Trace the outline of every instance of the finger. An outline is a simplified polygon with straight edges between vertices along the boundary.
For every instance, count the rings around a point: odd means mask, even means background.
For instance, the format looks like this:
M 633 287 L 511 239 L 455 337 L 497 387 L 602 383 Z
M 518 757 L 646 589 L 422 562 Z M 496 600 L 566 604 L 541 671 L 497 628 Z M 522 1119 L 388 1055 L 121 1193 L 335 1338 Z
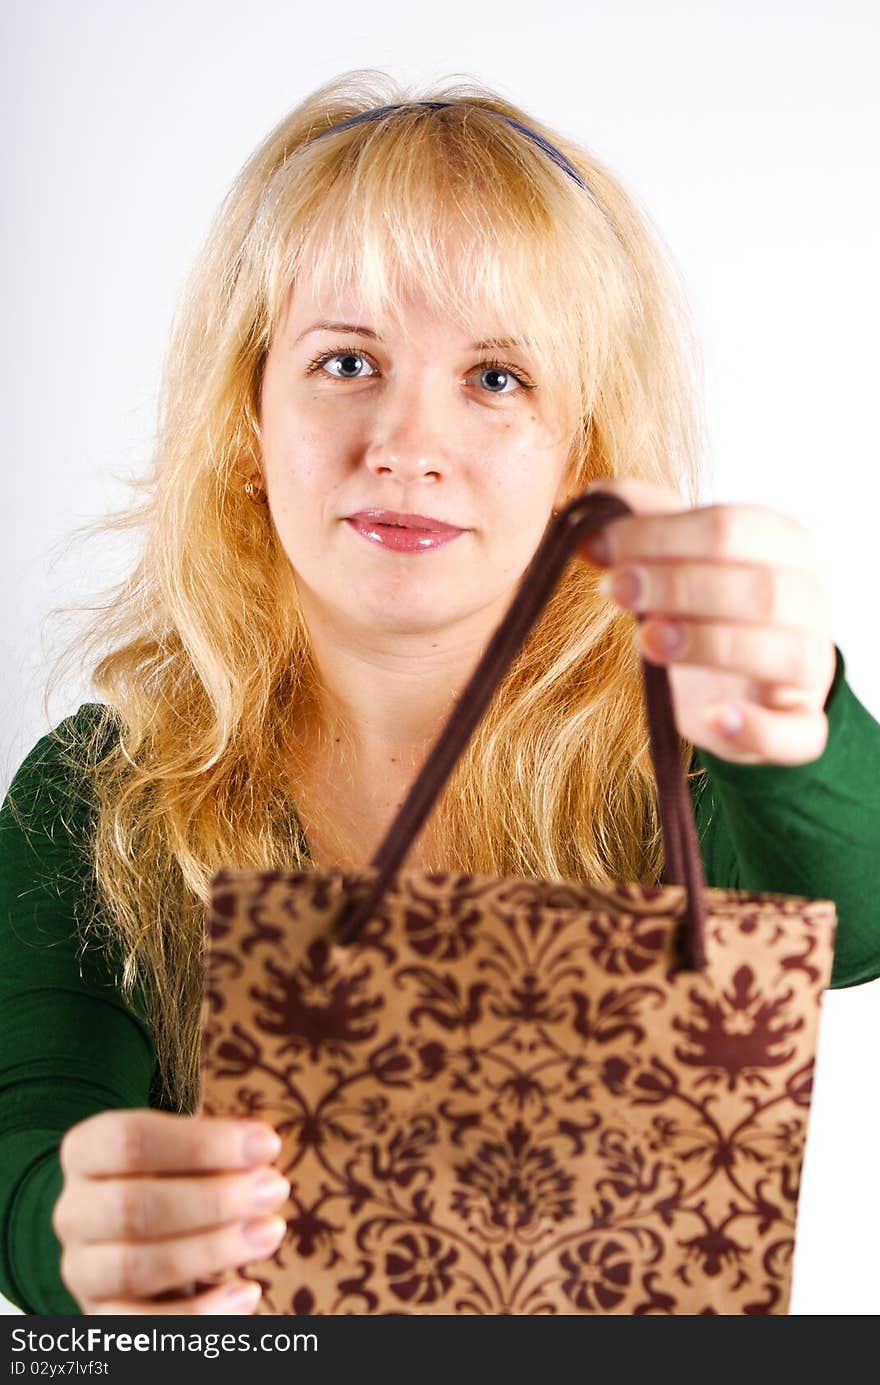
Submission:
M 87 1300 L 146 1299 L 188 1281 L 202 1279 L 211 1274 L 237 1268 L 265 1257 L 277 1249 L 286 1231 L 284 1218 L 272 1217 L 258 1220 L 243 1227 L 237 1225 L 214 1229 L 189 1236 L 139 1243 L 114 1241 L 74 1244 L 63 1251 L 60 1274 L 66 1284 L 77 1286 L 78 1293 Z
M 263 1122 L 247 1122 L 210 1116 L 181 1116 L 146 1108 L 135 1108 L 129 1111 L 112 1110 L 99 1112 L 68 1130 L 60 1145 L 60 1162 L 65 1175 L 108 1176 L 118 1177 L 126 1173 L 188 1172 L 245 1168 L 272 1161 L 279 1154 L 281 1142 L 271 1126 Z M 265 1145 L 252 1151 L 248 1142 L 252 1136 L 265 1137 Z
M 688 664 L 735 672 L 766 685 L 766 703 L 771 709 L 798 704 L 808 706 L 810 694 L 815 689 L 817 706 L 821 707 L 836 666 L 836 656 L 833 643 L 815 634 L 781 628 L 710 621 L 685 620 L 667 621 L 651 617 L 638 626 L 637 641 L 642 654 L 649 662 Z M 676 636 L 678 643 L 667 642 L 666 636 Z
M 778 563 L 786 567 L 809 569 L 818 567 L 821 555 L 814 533 L 792 518 L 768 507 L 724 504 L 687 508 L 673 493 L 640 485 L 636 492 L 631 482 L 626 489 L 619 483 L 615 490 L 637 513 L 608 521 L 598 532 L 608 545 L 604 555 L 596 553 L 588 539 L 581 546 L 582 557 L 608 565 L 636 561 L 696 558 L 759 563 Z
M 674 488 L 641 478 L 630 476 L 596 478 L 585 487 L 583 494 L 588 494 L 597 490 L 621 497 L 636 513 L 649 513 L 674 512 L 688 508 L 688 503 Z
M 134 1300 L 112 1299 L 90 1303 L 87 1312 L 91 1314 L 108 1315 L 167 1315 L 252 1314 L 261 1297 L 261 1286 L 254 1281 L 236 1277 L 200 1294 L 192 1296 L 165 1297 L 160 1299 Z
M 813 571 L 766 565 L 677 562 L 670 564 L 641 564 L 617 567 L 603 576 L 598 585 L 600 592 L 630 612 L 658 616 L 710 618 L 785 628 L 801 633 L 821 627 L 830 630 L 831 616 L 826 588 Z
M 748 702 L 724 702 L 713 704 L 704 711 L 706 734 L 695 742 L 708 751 L 736 763 L 755 764 L 797 765 L 813 761 L 823 754 L 828 738 L 828 718 L 822 711 L 772 711 Z M 720 717 L 729 710 L 736 713 L 742 725 L 740 730 L 725 733 L 721 726 Z
M 290 1184 L 276 1169 L 263 1165 L 254 1171 L 240 1174 L 116 1178 L 84 1181 L 74 1177 L 65 1187 L 52 1212 L 52 1226 L 60 1241 L 149 1240 L 242 1221 L 280 1209 L 289 1196 Z

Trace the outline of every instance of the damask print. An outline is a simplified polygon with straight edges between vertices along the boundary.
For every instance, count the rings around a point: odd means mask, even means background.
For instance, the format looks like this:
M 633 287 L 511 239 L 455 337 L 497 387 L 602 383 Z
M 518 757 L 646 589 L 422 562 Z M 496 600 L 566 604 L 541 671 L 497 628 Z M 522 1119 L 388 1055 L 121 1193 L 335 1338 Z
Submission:
M 352 976 L 341 976 L 331 960 L 330 949 L 325 941 L 319 939 L 311 942 L 304 961 L 286 972 L 269 957 L 265 964 L 265 975 L 269 984 L 252 993 L 260 1005 L 256 1018 L 261 1032 L 283 1036 L 283 1047 L 307 1047 L 312 1061 L 316 1059 L 322 1046 L 330 1053 L 343 1054 L 349 1050 L 347 1045 L 371 1038 L 376 1032 L 377 1025 L 369 1022 L 370 1012 L 382 1007 L 380 998 L 367 999 L 359 994 L 368 976 L 367 968 Z
M 549 1220 L 563 1221 L 572 1213 L 574 1205 L 570 1192 L 574 1183 L 574 1176 L 560 1167 L 550 1149 L 537 1143 L 522 1122 L 518 1120 L 496 1141 L 484 1141 L 475 1152 L 474 1157 L 454 1168 L 458 1184 L 451 1201 L 451 1208 L 471 1226 L 482 1221 L 481 1232 L 491 1238 L 497 1233 L 517 1232 L 521 1240 L 527 1240 Z
M 449 1271 L 458 1258 L 458 1252 L 445 1246 L 440 1237 L 424 1231 L 408 1232 L 398 1237 L 394 1243 L 395 1248 L 386 1253 L 385 1273 L 393 1293 L 402 1300 L 429 1304 L 434 1303 L 447 1292 L 454 1280 Z
M 643 923 L 637 916 L 624 915 L 613 918 L 605 917 L 591 922 L 589 931 L 595 942 L 589 954 L 611 974 L 620 975 L 636 974 L 651 967 L 664 942 L 663 929 L 656 926 L 653 920 Z
M 786 1021 L 792 993 L 789 989 L 771 1001 L 766 1000 L 750 966 L 739 966 L 729 989 L 722 991 L 713 1003 L 696 992 L 692 995 L 694 1019 L 674 1021 L 674 1027 L 686 1035 L 688 1046 L 676 1047 L 676 1056 L 680 1062 L 708 1069 L 698 1080 L 699 1084 L 725 1078 L 731 1091 L 739 1079 L 767 1087 L 766 1069 L 786 1064 L 795 1050 L 788 1042 L 789 1037 L 805 1023 L 801 1016 Z
M 627 1248 L 614 1239 L 604 1240 L 590 1239 L 581 1242 L 575 1249 L 562 1252 L 559 1263 L 569 1273 L 562 1283 L 563 1291 L 577 1310 L 582 1312 L 609 1311 L 617 1307 L 624 1299 L 632 1274 L 631 1256 Z
M 456 909 L 457 900 L 452 898 L 446 911 L 430 906 L 424 910 L 409 909 L 404 917 L 407 936 L 413 951 L 424 957 L 431 957 L 435 961 L 444 961 L 466 954 L 474 944 L 473 934 L 480 921 L 479 910 L 469 906 L 462 909 Z
M 292 1181 L 285 1238 L 273 1255 L 242 1268 L 264 1287 L 259 1314 L 774 1314 L 788 1311 L 798 1201 L 822 995 L 830 977 L 836 916 L 833 902 L 709 888 L 706 967 L 702 973 L 684 970 L 677 959 L 684 887 L 611 886 L 403 871 L 355 942 L 334 942 L 334 924 L 347 900 L 370 884 L 371 873 L 228 870 L 215 875 L 207 918 L 202 1061 L 202 1113 L 258 1116 L 276 1127 L 284 1143 L 278 1164 Z

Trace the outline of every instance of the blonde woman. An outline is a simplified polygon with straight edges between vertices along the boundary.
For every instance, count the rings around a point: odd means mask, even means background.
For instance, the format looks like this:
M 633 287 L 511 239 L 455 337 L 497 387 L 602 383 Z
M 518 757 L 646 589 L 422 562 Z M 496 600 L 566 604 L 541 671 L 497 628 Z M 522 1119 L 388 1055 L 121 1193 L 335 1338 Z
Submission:
M 132 576 L 97 609 L 85 649 L 97 701 L 85 704 L 40 740 L 18 770 L 0 815 L 0 993 L 4 1051 L 0 1089 L 0 1289 L 29 1313 L 208 1313 L 253 1310 L 258 1292 L 235 1269 L 278 1244 L 288 1183 L 270 1171 L 279 1143 L 260 1121 L 197 1117 L 204 910 L 210 877 L 220 866 L 366 866 L 512 597 L 552 513 L 592 483 L 622 496 L 633 508 L 572 562 L 468 746 L 408 862 L 422 868 L 593 880 L 659 880 L 663 863 L 642 686 L 641 657 L 667 662 L 708 884 L 834 898 L 840 915 L 833 985 L 850 986 L 880 975 L 877 826 L 880 809 L 880 728 L 846 683 L 812 536 L 790 518 L 760 506 L 698 506 L 700 431 L 694 355 L 681 293 L 649 220 L 599 159 L 475 82 L 414 96 L 380 73 L 358 72 L 328 83 L 292 111 L 253 154 L 223 204 L 178 311 L 164 375 L 156 462 L 142 502 L 111 522 L 145 534 Z

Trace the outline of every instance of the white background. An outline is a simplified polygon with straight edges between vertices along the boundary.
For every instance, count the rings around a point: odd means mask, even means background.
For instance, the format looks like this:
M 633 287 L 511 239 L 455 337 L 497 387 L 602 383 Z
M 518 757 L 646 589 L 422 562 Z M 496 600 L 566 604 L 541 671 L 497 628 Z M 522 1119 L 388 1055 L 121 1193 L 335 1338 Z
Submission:
M 175 296 L 217 204 L 248 154 L 285 112 L 326 78 L 354 67 L 377 66 L 406 81 L 472 74 L 597 152 L 649 212 L 681 268 L 704 351 L 710 448 L 701 503 L 746 503 L 778 508 L 812 529 L 821 541 L 835 624 L 851 687 L 874 716 L 880 717 L 876 563 L 878 317 L 878 8 L 873 0 L 664 0 L 481 4 L 460 0 L 425 7 L 389 0 L 336 0 L 327 6 L 269 0 L 6 2 L 1 46 L 4 203 L 2 245 L 4 433 L 0 725 L 0 791 L 45 726 L 39 700 L 56 629 L 45 620 L 50 609 L 128 571 L 133 551 L 105 543 L 65 552 L 69 531 L 126 500 L 125 476 L 139 474 L 149 455 L 159 368 Z M 802 1314 L 880 1313 L 877 1065 L 880 982 L 825 996 L 817 1080 L 801 1197 L 792 1312 Z M 75 685 L 53 707 L 52 725 L 93 695 Z

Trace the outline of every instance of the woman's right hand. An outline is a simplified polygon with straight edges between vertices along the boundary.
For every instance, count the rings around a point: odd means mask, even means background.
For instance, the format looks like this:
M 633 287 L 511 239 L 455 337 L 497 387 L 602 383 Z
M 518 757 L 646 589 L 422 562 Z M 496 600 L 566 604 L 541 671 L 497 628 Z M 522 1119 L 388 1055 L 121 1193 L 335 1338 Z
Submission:
M 270 1255 L 277 1248 L 287 1226 L 282 1216 L 272 1216 L 288 1199 L 290 1184 L 271 1164 L 280 1151 L 280 1141 L 268 1123 L 202 1115 L 186 1116 L 144 1108 L 101 1111 L 69 1128 L 61 1143 L 62 1190 L 52 1212 L 52 1226 L 62 1246 L 61 1278 L 86 1314 L 193 1314 L 252 1313 L 260 1297 L 259 1285 L 238 1276 L 188 1297 L 186 1286 Z M 266 1146 L 252 1154 L 244 1148 L 248 1135 L 266 1136 Z M 262 1241 L 248 1239 L 248 1223 L 269 1232 Z M 237 1291 L 246 1296 L 237 1302 L 229 1294 Z

